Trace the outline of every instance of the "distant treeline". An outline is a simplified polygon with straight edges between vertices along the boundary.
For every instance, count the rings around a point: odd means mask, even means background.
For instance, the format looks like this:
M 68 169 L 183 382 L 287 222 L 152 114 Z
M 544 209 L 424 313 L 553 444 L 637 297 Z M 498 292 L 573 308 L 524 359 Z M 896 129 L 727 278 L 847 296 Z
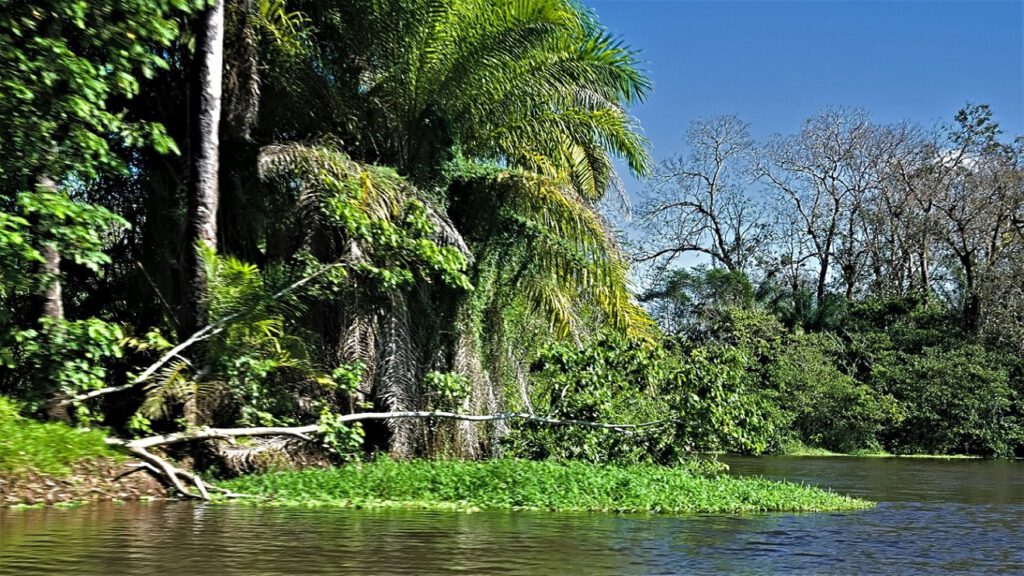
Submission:
M 743 122 L 733 116 L 694 122 L 688 133 L 689 153 L 666 160 L 658 168 L 642 209 L 646 242 L 637 248 L 638 259 L 647 263 L 652 287 L 643 298 L 665 330 L 682 338 L 685 346 L 734 345 L 747 355 L 753 390 L 768 398 L 780 426 L 794 440 L 839 451 L 870 450 L 1011 455 L 1024 447 L 1024 186 L 1024 139 L 1007 144 L 987 105 L 967 105 L 948 126 L 927 130 L 912 124 L 878 125 L 862 110 L 833 108 L 806 120 L 798 133 L 755 143 Z M 678 263 L 694 257 L 705 264 L 683 270 Z M 786 433 L 774 440 L 780 448 Z

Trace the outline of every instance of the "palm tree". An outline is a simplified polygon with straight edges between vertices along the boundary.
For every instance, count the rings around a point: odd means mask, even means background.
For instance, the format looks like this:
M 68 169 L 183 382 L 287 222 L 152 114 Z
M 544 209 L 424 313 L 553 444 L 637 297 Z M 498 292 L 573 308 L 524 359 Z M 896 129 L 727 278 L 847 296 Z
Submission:
M 637 336 L 649 332 L 651 324 L 628 293 L 625 262 L 596 204 L 615 183 L 613 158 L 618 157 L 639 174 L 647 171 L 647 146 L 624 107 L 643 98 L 650 85 L 636 67 L 636 55 L 608 36 L 593 16 L 569 0 L 510 2 L 494 0 L 358 0 L 337 4 L 309 1 L 296 6 L 311 22 L 311 45 L 318 47 L 304 67 L 274 69 L 264 97 L 274 101 L 260 123 L 295 139 L 309 140 L 331 135 L 336 146 L 354 160 L 391 165 L 406 177 L 420 200 L 431 206 L 436 226 L 447 233 L 447 242 L 465 247 L 475 259 L 473 295 L 442 285 L 420 283 L 406 294 L 364 303 L 339 315 L 348 326 L 334 329 L 348 348 L 378 367 L 376 396 L 390 409 L 414 408 L 422 395 L 416 384 L 429 369 L 473 372 L 475 409 L 501 395 L 492 388 L 501 378 L 499 366 L 523 362 L 523 357 L 500 359 L 495 334 L 481 329 L 485 313 L 510 320 L 562 337 L 583 337 L 588 314 Z

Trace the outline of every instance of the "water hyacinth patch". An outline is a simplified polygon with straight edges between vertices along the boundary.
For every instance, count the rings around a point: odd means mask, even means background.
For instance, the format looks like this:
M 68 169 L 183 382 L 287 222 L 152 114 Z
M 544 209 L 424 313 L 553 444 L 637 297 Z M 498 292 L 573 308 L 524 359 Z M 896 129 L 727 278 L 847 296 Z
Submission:
M 260 505 L 285 506 L 475 510 L 535 510 L 591 512 L 680 514 L 835 511 L 870 508 L 872 503 L 809 486 L 751 478 L 702 475 L 688 469 L 651 465 L 599 465 L 576 462 L 535 461 L 504 459 L 482 462 L 416 460 L 403 463 L 383 458 L 376 461 L 331 469 L 275 473 L 243 477 L 224 483 L 224 487 L 253 497 L 241 501 Z

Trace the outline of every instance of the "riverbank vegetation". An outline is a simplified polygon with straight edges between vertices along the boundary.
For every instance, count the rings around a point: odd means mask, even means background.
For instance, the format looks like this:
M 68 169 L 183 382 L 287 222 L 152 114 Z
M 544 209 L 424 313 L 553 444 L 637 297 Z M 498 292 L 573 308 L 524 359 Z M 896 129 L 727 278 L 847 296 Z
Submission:
M 226 484 L 230 489 L 256 497 L 243 502 L 275 506 L 484 510 L 540 510 L 577 512 L 656 513 L 672 514 L 858 510 L 871 506 L 868 502 L 834 494 L 814 487 L 759 479 L 707 475 L 708 471 L 695 464 L 673 468 L 653 465 L 598 465 L 569 461 L 563 462 L 496 459 L 482 462 L 424 461 L 394 462 L 388 458 L 329 470 L 310 470 L 241 477 Z
M 643 297 L 682 350 L 727 350 L 742 357 L 747 389 L 767 406 L 765 445 L 775 451 L 799 443 L 845 453 L 882 452 L 1024 456 L 1024 390 L 1021 280 L 1024 275 L 1024 139 L 1008 143 L 988 106 L 971 104 L 960 110 L 950 123 L 929 130 L 909 123 L 874 124 L 865 110 L 833 108 L 810 117 L 797 133 L 756 142 L 738 117 L 723 117 L 695 122 L 688 133 L 690 154 L 668 159 L 658 169 L 643 207 L 649 243 L 638 248 L 639 258 L 649 263 L 654 287 Z M 673 260 L 700 254 L 706 262 L 686 269 L 672 266 Z
M 90 459 L 103 458 L 119 459 L 123 457 L 105 444 L 106 433 L 101 430 L 85 430 L 73 428 L 58 422 L 41 422 L 20 416 L 18 405 L 0 396 L 0 472 L 0 476 L 13 477 L 35 473 L 60 477 L 68 474 L 74 464 Z
M 24 414 L 80 426 L 107 426 L 112 445 L 141 459 L 177 493 L 207 498 L 213 470 L 225 477 L 290 465 L 339 464 L 384 451 L 394 457 L 496 458 L 678 465 L 701 451 L 776 452 L 789 440 L 840 450 L 964 452 L 998 456 L 1018 452 L 1022 439 L 1016 297 L 1021 230 L 1018 149 L 1003 145 L 986 107 L 967 107 L 947 140 L 901 137 L 834 152 L 831 142 L 862 136 L 857 123 L 813 121 L 798 138 L 781 139 L 749 169 L 777 204 L 746 196 L 746 171 L 718 169 L 705 161 L 731 162 L 753 147 L 740 131 L 693 141 L 698 164 L 652 172 L 651 150 L 628 110 L 651 92 L 636 53 L 606 32 L 595 14 L 571 0 L 118 0 L 21 2 L 0 15 L 0 395 L 17 399 Z M 627 200 L 614 166 L 656 177 L 652 203 L 643 207 L 651 241 L 631 252 L 609 218 L 618 200 Z M 650 286 L 642 304 L 630 284 L 632 258 L 651 264 Z M 696 250 L 711 257 L 709 268 L 683 270 L 662 259 Z M 729 154 L 712 154 L 714 142 L 729 142 Z

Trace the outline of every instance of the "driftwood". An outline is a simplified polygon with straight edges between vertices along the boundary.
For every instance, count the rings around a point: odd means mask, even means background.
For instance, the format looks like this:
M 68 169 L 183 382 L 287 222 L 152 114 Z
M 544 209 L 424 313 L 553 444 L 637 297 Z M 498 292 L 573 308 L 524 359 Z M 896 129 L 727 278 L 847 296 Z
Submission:
M 235 438 L 269 436 L 292 436 L 308 441 L 314 441 L 310 435 L 318 432 L 318 424 L 292 427 L 202 428 L 197 430 L 160 435 L 132 440 L 108 438 L 107 444 L 118 447 L 139 458 L 143 463 L 130 473 L 145 469 L 157 476 L 176 494 L 186 498 L 210 500 L 209 491 L 221 493 L 228 497 L 242 497 L 246 495 L 233 493 L 206 482 L 193 473 L 174 466 L 164 458 L 153 453 L 149 449 L 189 442 L 216 439 L 231 441 Z M 635 424 L 604 423 L 579 420 L 564 420 L 516 412 L 476 415 L 447 412 L 416 411 L 374 412 L 358 413 L 340 416 L 335 422 L 355 422 L 367 420 L 413 419 L 443 419 L 481 422 L 517 419 L 555 426 L 562 425 L 581 426 L 627 433 L 639 429 L 665 425 L 673 420 L 661 420 Z M 182 480 L 194 485 L 199 493 L 195 494 L 186 487 Z

